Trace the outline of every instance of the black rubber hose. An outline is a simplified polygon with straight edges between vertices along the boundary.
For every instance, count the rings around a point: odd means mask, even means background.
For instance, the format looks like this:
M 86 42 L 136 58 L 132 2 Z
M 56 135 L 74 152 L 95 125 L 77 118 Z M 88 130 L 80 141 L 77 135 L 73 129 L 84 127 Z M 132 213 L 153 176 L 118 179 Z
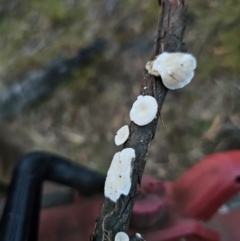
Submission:
M 82 195 L 89 195 L 97 193 L 103 193 L 104 184 L 105 180 L 105 176 L 102 175 L 90 170 L 83 166 L 71 162 L 67 159 L 53 154 L 42 152 L 35 152 L 27 155 L 21 159 L 14 172 L 2 218 L 0 225 L 0 241 L 36 241 L 38 237 L 39 216 L 42 191 L 42 184 L 44 180 L 50 180 L 76 188 Z

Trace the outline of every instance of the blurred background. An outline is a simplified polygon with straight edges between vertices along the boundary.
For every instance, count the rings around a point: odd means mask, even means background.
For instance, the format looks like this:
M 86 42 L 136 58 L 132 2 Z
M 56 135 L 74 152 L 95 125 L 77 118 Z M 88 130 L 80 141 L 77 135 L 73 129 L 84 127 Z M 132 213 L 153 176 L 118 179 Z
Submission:
M 32 150 L 42 150 L 54 152 L 101 172 L 106 173 L 113 156 L 122 147 L 116 147 L 113 140 L 117 130 L 122 126 L 130 123 L 129 111 L 140 90 L 143 69 L 152 54 L 159 8 L 156 0 L 147 1 L 131 0 L 102 0 L 98 1 L 88 0 L 0 0 L 0 187 L 1 195 L 3 195 L 10 180 L 12 171 L 21 155 Z M 210 153 L 225 150 L 240 148 L 240 7 L 237 0 L 196 0 L 185 2 L 188 6 L 187 25 L 184 40 L 190 53 L 196 56 L 198 65 L 193 81 L 183 89 L 168 92 L 162 111 L 162 115 L 165 125 L 164 131 L 159 121 L 157 132 L 151 146 L 145 172 L 163 180 L 173 180 L 201 158 Z

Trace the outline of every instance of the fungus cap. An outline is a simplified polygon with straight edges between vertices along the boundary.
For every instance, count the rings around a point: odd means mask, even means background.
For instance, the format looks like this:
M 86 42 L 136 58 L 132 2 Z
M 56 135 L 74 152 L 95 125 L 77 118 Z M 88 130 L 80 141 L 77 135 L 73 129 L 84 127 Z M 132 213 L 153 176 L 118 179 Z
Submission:
M 121 127 L 117 132 L 115 136 L 115 144 L 118 146 L 122 144 L 128 139 L 129 135 L 129 129 L 128 125 L 124 125 L 126 126 Z
M 139 233 L 135 233 L 135 234 L 138 238 L 142 238 L 142 235 Z
M 129 236 L 124 232 L 118 232 L 115 236 L 114 241 L 129 241 Z
M 140 126 L 143 126 L 149 124 L 156 116 L 158 108 L 158 105 L 156 100 L 154 97 L 147 95 L 145 96 L 139 95 L 137 99 L 133 104 L 132 108 L 130 112 L 130 119 L 136 124 Z
M 194 56 L 190 54 L 186 53 L 172 53 L 164 52 L 158 56 L 155 60 L 149 62 L 153 62 L 151 63 L 147 62 L 146 68 L 150 74 L 157 76 L 161 76 L 163 83 L 167 88 L 172 90 L 184 87 L 185 85 L 189 84 L 192 79 L 194 75 L 194 68 L 195 70 L 197 64 Z
M 122 194 L 127 196 L 129 192 L 131 187 L 132 165 L 133 162 L 135 158 L 135 150 L 132 148 L 127 148 L 120 151 L 122 152 L 117 152 L 114 156 L 111 164 L 109 169 L 107 173 L 107 177 L 105 182 L 104 193 L 105 197 L 107 197 L 114 202 L 116 202 Z

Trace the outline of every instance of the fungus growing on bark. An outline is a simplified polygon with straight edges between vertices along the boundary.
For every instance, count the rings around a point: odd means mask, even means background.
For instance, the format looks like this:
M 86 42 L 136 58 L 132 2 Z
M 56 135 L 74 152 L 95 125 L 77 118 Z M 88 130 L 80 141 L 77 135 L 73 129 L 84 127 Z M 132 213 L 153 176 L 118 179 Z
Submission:
M 142 235 L 139 233 L 135 233 L 135 234 L 138 238 L 142 238 Z
M 122 152 L 117 152 L 114 156 L 112 162 L 108 171 L 107 176 L 105 183 L 104 191 L 105 197 L 107 197 L 114 202 L 116 202 L 121 195 L 128 195 L 129 192 L 131 187 L 132 165 L 135 158 L 135 150 L 131 148 L 127 148 L 120 151 Z
M 124 125 L 126 126 L 121 127 L 117 132 L 115 136 L 115 144 L 118 146 L 122 144 L 128 139 L 129 135 L 129 129 L 128 125 Z
M 184 53 L 173 53 L 163 52 L 162 54 L 158 55 L 156 59 L 152 61 L 150 61 L 146 64 L 146 68 L 150 74 L 157 76 L 161 76 L 163 83 L 167 88 L 172 90 L 184 87 L 185 85 L 189 84 L 192 79 L 194 75 L 194 70 L 196 67 L 196 60 L 194 56 L 190 54 Z
M 114 241 L 129 241 L 129 236 L 124 232 L 118 232 L 115 236 Z
M 139 95 L 137 99 L 133 104 L 132 108 L 130 112 L 130 119 L 136 124 L 140 126 L 143 126 L 149 124 L 156 116 L 158 108 L 158 105 L 156 99 L 151 96 L 148 95 L 146 96 Z

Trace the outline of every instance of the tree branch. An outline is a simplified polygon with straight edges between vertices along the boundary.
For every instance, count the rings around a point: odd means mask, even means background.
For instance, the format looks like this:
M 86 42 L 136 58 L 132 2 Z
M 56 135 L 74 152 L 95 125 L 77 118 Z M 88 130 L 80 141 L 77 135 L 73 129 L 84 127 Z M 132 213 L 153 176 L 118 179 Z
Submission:
M 122 194 L 115 204 L 110 199 L 106 198 L 100 216 L 97 221 L 92 240 L 96 241 L 113 240 L 116 234 L 120 231 L 127 232 L 129 225 L 131 213 L 137 194 L 137 187 L 140 185 L 142 176 L 146 162 L 146 159 L 150 145 L 155 133 L 162 106 L 168 89 L 163 84 L 160 77 L 155 77 L 149 74 L 145 70 L 141 87 L 140 95 L 150 95 L 155 97 L 159 106 L 159 110 L 156 119 L 149 124 L 144 126 L 138 126 L 132 122 L 130 125 L 130 134 L 129 138 L 122 148 L 134 148 L 136 156 L 134 163 L 132 175 L 132 183 L 130 193 L 126 196 Z M 158 22 L 153 58 L 163 51 L 172 52 L 180 52 L 184 51 L 184 45 L 182 42 L 185 25 L 185 15 L 186 9 L 184 4 L 184 0 L 161 0 L 161 10 Z

